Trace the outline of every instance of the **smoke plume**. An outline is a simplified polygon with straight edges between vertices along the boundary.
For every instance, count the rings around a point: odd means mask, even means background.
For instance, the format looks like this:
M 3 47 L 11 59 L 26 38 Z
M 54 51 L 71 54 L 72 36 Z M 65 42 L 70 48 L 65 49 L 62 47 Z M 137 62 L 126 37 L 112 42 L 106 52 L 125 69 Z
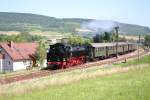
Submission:
M 84 24 L 83 23 L 83 28 L 86 28 L 91 30 L 95 32 L 109 32 L 113 30 L 114 28 L 114 27 L 118 26 L 116 22 L 112 21 L 104 21 L 106 20 L 102 21 L 98 20 L 100 21 L 97 20 L 95 20 L 88 23 Z

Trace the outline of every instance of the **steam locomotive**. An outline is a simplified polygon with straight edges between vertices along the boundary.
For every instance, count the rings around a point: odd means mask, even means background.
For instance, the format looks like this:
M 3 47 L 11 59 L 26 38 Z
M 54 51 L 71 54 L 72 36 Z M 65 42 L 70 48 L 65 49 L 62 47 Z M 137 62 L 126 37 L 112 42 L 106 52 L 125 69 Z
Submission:
M 133 43 L 120 42 L 118 43 L 94 43 L 83 45 L 73 45 L 65 43 L 57 43 L 53 45 L 50 45 L 50 47 L 47 53 L 47 64 L 48 68 L 53 69 L 63 69 L 75 66 L 75 65 L 79 65 L 83 64 L 87 62 L 94 61 L 96 59 L 106 58 L 111 56 L 115 56 L 119 54 L 123 54 L 134 51 L 137 49 L 137 44 Z

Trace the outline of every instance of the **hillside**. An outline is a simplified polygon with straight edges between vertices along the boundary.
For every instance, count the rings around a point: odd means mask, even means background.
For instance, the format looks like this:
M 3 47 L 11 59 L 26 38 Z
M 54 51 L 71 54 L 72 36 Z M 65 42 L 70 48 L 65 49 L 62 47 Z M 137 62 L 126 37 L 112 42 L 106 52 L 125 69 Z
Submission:
M 45 16 L 41 15 L 30 14 L 20 13 L 16 13 L 0 12 L 0 31 L 34 31 L 38 30 L 45 31 L 64 32 L 73 32 L 73 33 L 77 32 L 77 30 L 82 30 L 83 27 L 81 26 L 85 23 L 87 23 L 87 24 L 93 21 L 96 21 L 96 20 L 89 19 L 71 18 L 57 19 L 59 18 Z M 128 24 L 123 23 L 115 22 L 120 28 L 120 33 L 122 33 L 134 35 L 141 33 L 142 34 L 150 33 L 150 28 L 143 26 Z M 84 31 L 84 33 L 90 33 L 94 31 L 92 30 L 87 28 L 83 30 L 91 30 L 89 31 Z M 97 20 L 100 22 L 106 23 L 102 20 Z M 80 33 L 80 31 L 78 31 L 78 33 Z M 110 22 L 109 21 L 106 21 L 106 22 Z M 111 22 L 113 22 L 114 21 L 110 21 Z M 83 33 L 82 31 L 81 33 Z

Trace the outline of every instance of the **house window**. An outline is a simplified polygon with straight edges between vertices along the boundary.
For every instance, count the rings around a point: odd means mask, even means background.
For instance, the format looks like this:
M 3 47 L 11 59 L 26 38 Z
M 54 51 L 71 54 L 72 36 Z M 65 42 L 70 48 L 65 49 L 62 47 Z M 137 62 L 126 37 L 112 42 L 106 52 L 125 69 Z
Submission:
M 24 65 L 27 65 L 27 61 L 25 60 L 23 61 Z
M 8 65 L 11 65 L 11 63 L 12 62 L 8 61 Z

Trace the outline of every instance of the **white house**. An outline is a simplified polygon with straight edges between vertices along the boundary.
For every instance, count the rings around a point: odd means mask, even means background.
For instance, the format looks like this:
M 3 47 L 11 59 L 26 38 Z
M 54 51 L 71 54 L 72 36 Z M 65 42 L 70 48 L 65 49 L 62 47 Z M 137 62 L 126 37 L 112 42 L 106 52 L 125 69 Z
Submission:
M 29 65 L 30 67 L 32 63 L 35 59 L 33 59 L 33 57 L 35 53 L 37 47 L 37 43 L 16 43 L 11 42 L 7 43 L 0 43 L 0 72 L 7 71 L 14 71 L 26 69 Z

